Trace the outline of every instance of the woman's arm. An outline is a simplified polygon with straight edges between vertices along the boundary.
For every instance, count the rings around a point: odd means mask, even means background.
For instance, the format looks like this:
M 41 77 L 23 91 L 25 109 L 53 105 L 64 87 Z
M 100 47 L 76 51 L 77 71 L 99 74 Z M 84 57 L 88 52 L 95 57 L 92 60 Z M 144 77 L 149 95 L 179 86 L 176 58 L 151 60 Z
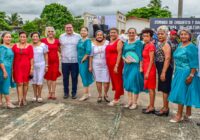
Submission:
M 92 66 L 93 60 L 93 56 L 90 56 L 89 59 L 89 71 L 92 72 Z
M 45 63 L 45 71 L 48 71 L 48 53 L 44 53 Z
M 6 79 L 8 76 L 7 72 L 4 65 L 4 57 L 5 51 L 2 49 L 0 49 L 0 69 L 2 69 L 4 79 Z
M 122 51 L 123 45 L 122 41 L 119 41 L 117 45 L 117 50 L 118 54 L 117 59 L 114 70 L 115 73 L 118 73 L 118 67 L 120 63 L 122 56 Z
M 145 79 L 148 79 L 150 71 L 153 65 L 154 61 L 154 51 L 150 51 L 149 53 L 150 61 L 148 66 L 147 71 L 145 75 Z
M 160 78 L 163 82 L 164 81 L 166 80 L 166 73 L 168 68 L 170 64 L 171 58 L 171 46 L 170 48 L 169 44 L 165 44 L 163 47 L 163 49 L 162 49 L 164 53 L 165 59 L 162 71 Z
M 185 84 L 190 84 L 191 83 L 196 72 L 196 69 L 192 68 L 189 76 L 187 77 L 185 82 L 187 83 Z

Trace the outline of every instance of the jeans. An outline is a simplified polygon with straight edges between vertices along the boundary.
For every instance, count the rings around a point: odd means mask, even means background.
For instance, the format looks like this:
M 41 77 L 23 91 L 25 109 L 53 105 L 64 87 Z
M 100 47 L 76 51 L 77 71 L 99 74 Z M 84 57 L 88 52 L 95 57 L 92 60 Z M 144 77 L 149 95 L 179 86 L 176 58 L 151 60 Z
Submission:
M 62 68 L 63 80 L 64 92 L 64 96 L 70 95 L 69 94 L 69 77 L 71 73 L 72 83 L 72 97 L 76 96 L 77 90 L 78 78 L 79 70 L 78 63 L 62 63 Z

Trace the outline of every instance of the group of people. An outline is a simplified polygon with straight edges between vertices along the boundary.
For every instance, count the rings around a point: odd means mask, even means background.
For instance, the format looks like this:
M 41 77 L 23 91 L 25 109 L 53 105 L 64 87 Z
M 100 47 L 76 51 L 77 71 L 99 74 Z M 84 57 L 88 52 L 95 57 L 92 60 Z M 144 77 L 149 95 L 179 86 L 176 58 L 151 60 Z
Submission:
M 158 116 L 168 116 L 170 111 L 169 108 L 169 102 L 178 104 L 178 110 L 176 114 L 169 122 L 178 122 L 191 117 L 191 107 L 200 108 L 200 72 L 198 75 L 199 64 L 198 45 L 191 43 L 192 33 L 188 28 L 184 28 L 179 31 L 173 30 L 169 31 L 168 27 L 164 26 L 160 26 L 156 32 L 148 28 L 143 30 L 139 38 L 135 28 L 129 28 L 127 32 L 128 36 L 127 40 L 121 40 L 117 28 L 111 28 L 109 31 L 109 41 L 107 41 L 104 32 L 100 30 L 95 31 L 95 39 L 88 39 L 88 27 L 82 27 L 79 35 L 73 31 L 73 25 L 69 23 L 65 25 L 65 33 L 61 34 L 59 39 L 55 39 L 55 29 L 47 26 L 45 32 L 46 38 L 40 39 L 40 35 L 37 31 L 30 34 L 32 41 L 30 45 L 27 41 L 27 34 L 23 31 L 19 33 L 19 43 L 12 45 L 11 42 L 12 38 L 9 32 L 3 33 L 0 49 L 0 106 L 2 106 L 2 95 L 5 95 L 7 108 L 16 108 L 10 101 L 9 90 L 10 87 L 17 87 L 18 99 L 18 106 L 20 107 L 27 104 L 26 95 L 27 95 L 29 80 L 32 85 L 34 93 L 32 102 L 43 102 L 42 93 L 43 82 L 46 78 L 49 93 L 48 100 L 56 100 L 56 80 L 61 74 L 59 70 L 59 53 L 61 54 L 61 58 L 64 92 L 64 99 L 69 98 L 70 89 L 69 88 L 69 80 L 70 74 L 72 79 L 72 88 L 71 93 L 72 99 L 77 99 L 77 86 L 79 72 L 81 77 L 84 89 L 83 94 L 79 101 L 86 101 L 90 96 L 89 88 L 95 80 L 98 93 L 97 103 L 101 103 L 103 100 L 107 102 L 109 106 L 114 106 L 120 103 L 120 98 L 126 90 L 128 96 L 128 100 L 124 107 L 132 110 L 138 107 L 137 101 L 141 92 L 149 92 L 149 105 L 141 112 L 145 114 L 154 114 Z M 159 110 L 155 111 L 155 102 L 156 86 L 159 92 L 163 93 L 163 107 Z M 107 93 L 111 82 L 114 93 L 114 99 L 110 101 Z M 186 114 L 183 115 L 184 106 L 186 106 Z M 179 35 L 180 42 L 176 41 Z M 158 81 L 158 86 L 155 85 Z

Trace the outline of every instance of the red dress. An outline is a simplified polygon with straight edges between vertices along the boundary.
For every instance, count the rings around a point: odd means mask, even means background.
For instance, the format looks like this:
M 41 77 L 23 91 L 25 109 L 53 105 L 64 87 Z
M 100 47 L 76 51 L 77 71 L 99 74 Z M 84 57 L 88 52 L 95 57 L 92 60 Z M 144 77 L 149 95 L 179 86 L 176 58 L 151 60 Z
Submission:
M 108 68 L 111 79 L 112 86 L 112 90 L 115 91 L 115 95 L 114 99 L 118 100 L 120 97 L 120 96 L 124 94 L 123 81 L 122 71 L 123 69 L 123 60 L 121 60 L 119 65 L 118 68 L 118 73 L 116 73 L 114 72 L 114 68 L 116 64 L 118 54 L 117 49 L 117 45 L 119 40 L 118 40 L 113 43 L 114 44 L 109 44 L 106 48 L 106 61 Z
M 59 63 L 58 50 L 60 46 L 59 40 L 57 39 L 56 38 L 53 44 L 50 44 L 47 40 L 47 38 L 44 38 L 40 41 L 44 43 L 48 46 L 49 53 L 48 51 L 48 70 L 45 75 L 44 78 L 47 80 L 57 81 L 55 80 L 62 74 L 59 71 Z
M 13 71 L 14 82 L 15 81 L 17 83 L 25 83 L 29 82 L 29 78 L 31 67 L 31 61 L 29 60 L 33 59 L 33 48 L 30 44 L 27 48 L 22 49 L 18 48 L 16 44 L 15 44 L 12 49 L 14 53 Z
M 149 52 L 154 51 L 154 53 L 156 49 L 153 43 L 149 43 L 145 45 L 142 55 L 143 57 L 143 67 L 144 75 L 146 74 L 150 61 L 150 59 Z M 149 76 L 147 80 L 145 78 L 144 83 L 144 88 L 147 89 L 155 89 L 156 87 L 156 67 L 154 62 L 150 71 Z

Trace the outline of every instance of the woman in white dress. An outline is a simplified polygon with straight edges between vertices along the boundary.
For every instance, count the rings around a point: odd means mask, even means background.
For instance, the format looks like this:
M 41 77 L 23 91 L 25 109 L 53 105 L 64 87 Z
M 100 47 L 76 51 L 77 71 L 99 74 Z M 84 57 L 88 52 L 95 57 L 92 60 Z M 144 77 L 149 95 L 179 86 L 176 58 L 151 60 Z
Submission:
M 104 100 L 107 102 L 109 102 L 108 95 L 107 95 L 109 88 L 110 78 L 106 62 L 105 57 L 105 51 L 107 44 L 108 46 L 108 42 L 109 41 L 105 40 L 103 31 L 99 30 L 98 30 L 95 35 L 95 39 L 92 44 L 92 51 L 90 59 L 90 63 L 89 70 L 94 73 L 93 74 L 95 79 L 98 92 L 99 95 L 98 98 L 97 102 L 99 103 L 102 102 L 102 84 L 104 87 Z
M 31 35 L 32 40 L 32 44 L 34 52 L 34 67 L 33 76 L 31 80 L 31 81 L 33 88 L 34 92 L 34 96 L 32 100 L 33 102 L 37 101 L 38 102 L 42 102 L 43 100 L 41 96 L 42 89 L 44 77 L 45 71 L 49 70 L 48 69 L 48 54 L 47 56 L 48 50 L 48 46 L 43 43 L 40 42 L 40 36 L 38 32 L 33 32 Z

